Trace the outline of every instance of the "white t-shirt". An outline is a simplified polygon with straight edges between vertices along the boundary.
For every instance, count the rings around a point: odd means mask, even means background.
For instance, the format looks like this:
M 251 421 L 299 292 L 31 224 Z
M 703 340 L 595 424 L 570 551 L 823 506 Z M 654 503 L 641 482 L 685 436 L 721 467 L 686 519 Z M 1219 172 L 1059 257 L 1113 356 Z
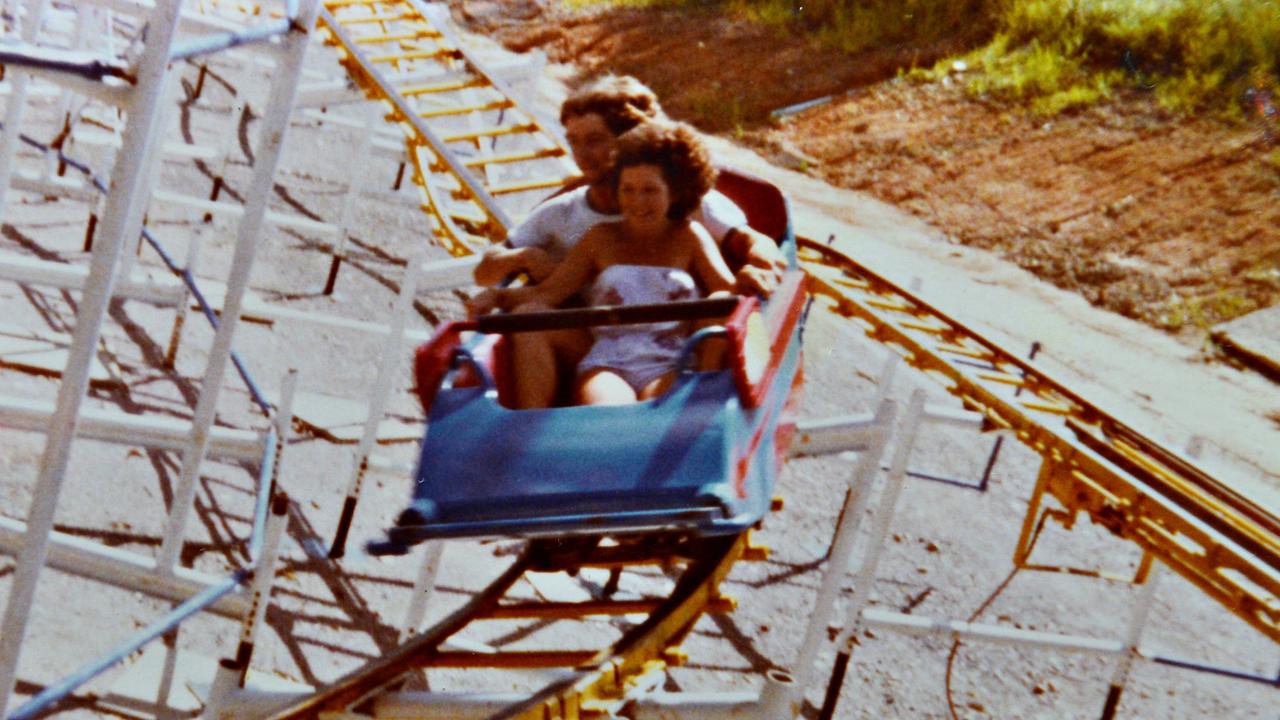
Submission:
M 622 219 L 621 214 L 605 214 L 592 209 L 586 200 L 588 186 L 583 186 L 551 198 L 542 203 L 510 233 L 507 243 L 513 247 L 538 247 L 544 250 L 557 262 L 561 261 L 570 249 L 595 225 L 605 222 L 616 222 Z M 704 196 L 702 204 L 694 219 L 700 221 L 719 245 L 731 230 L 746 224 L 747 220 L 744 212 L 726 196 L 715 189 Z

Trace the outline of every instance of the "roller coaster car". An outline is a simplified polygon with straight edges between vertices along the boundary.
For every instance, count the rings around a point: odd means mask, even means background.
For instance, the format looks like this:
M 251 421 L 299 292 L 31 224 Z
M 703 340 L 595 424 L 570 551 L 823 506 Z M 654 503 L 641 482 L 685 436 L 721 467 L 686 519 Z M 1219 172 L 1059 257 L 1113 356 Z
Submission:
M 703 535 L 738 533 L 758 522 L 770 507 L 774 483 L 794 431 L 794 412 L 801 380 L 801 334 L 806 307 L 805 278 L 795 262 L 795 242 L 785 198 L 774 186 L 738 172 L 722 171 L 718 187 L 742 206 L 752 227 L 778 240 L 790 266 L 781 284 L 763 306 L 756 298 L 723 298 L 656 305 L 598 308 L 490 316 L 446 325 L 415 353 L 417 388 L 428 419 L 411 502 L 383 541 L 369 543 L 372 554 L 404 554 L 411 545 L 433 538 L 500 536 L 532 537 L 672 530 Z M 694 372 L 685 361 L 673 386 L 659 398 L 623 406 L 582 406 L 513 411 L 505 403 L 512 379 L 506 334 L 560 327 L 727 316 L 722 326 L 700 330 L 688 339 L 683 358 L 690 359 L 694 345 L 712 334 L 728 337 L 727 368 Z

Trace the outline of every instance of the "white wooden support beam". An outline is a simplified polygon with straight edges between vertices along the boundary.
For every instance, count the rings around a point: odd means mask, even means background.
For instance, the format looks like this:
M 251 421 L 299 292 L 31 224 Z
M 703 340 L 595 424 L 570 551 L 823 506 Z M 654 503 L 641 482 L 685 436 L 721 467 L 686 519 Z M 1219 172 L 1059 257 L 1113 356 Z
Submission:
M 18 283 L 42 285 L 77 291 L 84 289 L 89 273 L 89 267 L 43 260 L 33 257 L 0 251 L 0 279 Z M 175 277 L 164 275 L 153 277 L 134 276 L 119 283 L 113 290 L 113 296 L 146 301 L 162 305 L 172 305 L 182 301 L 184 295 L 182 282 Z
M 242 219 L 245 212 L 245 207 L 235 202 L 213 201 L 165 190 L 155 190 L 152 196 L 153 203 L 167 203 L 236 220 Z M 316 221 L 304 217 L 268 210 L 264 213 L 267 221 L 279 227 L 290 227 L 306 233 L 327 237 L 337 237 L 338 227 L 331 223 Z
M 179 28 L 185 33 L 233 32 L 244 30 L 244 25 L 227 19 L 190 10 L 183 10 L 179 17 Z M 77 0 L 77 4 L 92 5 L 108 9 L 114 12 L 139 18 L 146 18 L 154 12 L 156 4 L 151 0 Z
M 814 420 L 803 420 L 797 423 L 796 433 L 790 453 L 792 457 L 815 456 L 833 454 L 849 451 L 861 451 L 882 438 L 883 429 L 879 424 L 874 414 L 857 414 Z
M 111 443 L 170 451 L 178 451 L 184 448 L 191 433 L 190 421 L 155 414 L 135 415 L 102 408 L 83 408 L 75 437 Z M 54 404 L 48 401 L 0 395 L 0 426 L 22 431 L 45 432 L 54 411 Z M 210 431 L 210 455 L 241 460 L 256 460 L 261 458 L 263 450 L 261 434 L 255 431 L 215 426 Z
M 96 202 L 99 196 L 96 189 L 72 175 L 65 176 L 47 175 L 18 167 L 13 174 L 10 186 L 16 190 L 90 203 Z
M 97 127 L 88 127 L 81 125 L 72 129 L 71 136 L 75 143 L 81 145 L 118 148 L 120 144 L 120 138 L 116 132 Z M 217 156 L 217 151 L 213 148 L 208 146 L 177 141 L 168 141 L 161 144 L 162 151 L 166 157 L 189 159 L 214 160 Z
M 0 215 L 4 214 L 7 195 L 14 172 L 22 124 L 26 113 L 31 74 L 25 70 L 13 73 L 12 88 L 5 110 L 4 125 L 0 139 Z M 47 9 L 47 0 L 32 0 L 20 30 L 22 40 L 31 44 L 36 40 Z M 7 699 L 8 691 L 0 687 L 0 699 Z M 15 13 L 20 12 L 25 4 L 20 4 L 14 8 Z M 4 713 L 4 703 L 0 701 L 0 713 Z
M 167 600 L 183 601 L 225 580 L 225 576 L 217 576 L 182 567 L 172 575 L 159 575 L 153 558 L 102 544 L 86 538 L 54 531 L 49 534 L 48 565 L 64 572 Z M 21 548 L 26 527 L 21 521 L 0 517 L 0 553 L 16 555 Z M 210 609 L 222 615 L 235 619 L 245 616 L 250 606 L 246 595 L 233 593 L 216 602 Z
M 1020 629 L 1004 626 L 934 618 L 907 614 L 876 608 L 866 608 L 862 613 L 862 620 L 868 627 L 919 636 L 945 636 L 955 640 L 970 640 L 1010 646 L 1031 647 L 1069 652 L 1086 652 L 1110 655 L 1122 653 L 1128 648 L 1123 641 L 1116 639 L 1086 637 Z
M 280 60 L 269 90 L 270 98 L 261 122 L 253 175 L 246 190 L 246 203 L 239 226 L 219 325 L 214 337 L 193 418 L 195 426 L 190 443 L 183 453 L 182 470 L 174 488 L 172 509 L 166 525 L 160 553 L 160 567 L 173 568 L 179 558 L 194 497 L 201 464 L 208 449 L 208 431 L 216 415 L 218 399 L 229 360 L 234 333 L 238 325 L 247 285 L 261 240 L 267 205 L 282 152 L 302 67 L 319 8 L 319 0 L 306 0 L 296 28 L 286 36 L 280 49 Z
M 383 694 L 373 699 L 371 710 L 373 719 L 414 718 L 418 720 L 480 720 L 498 715 L 505 709 L 529 699 L 527 694 L 504 692 L 449 692 L 403 691 Z M 767 716 L 761 714 L 761 696 L 749 691 L 711 692 L 659 692 L 644 693 L 628 704 L 628 717 L 637 720 L 758 720 Z M 203 716 L 207 718 L 259 717 L 269 715 L 271 710 L 294 703 L 308 694 L 300 691 L 258 689 L 252 686 L 240 688 L 224 681 L 217 691 L 217 714 Z M 365 714 L 333 712 L 323 714 L 330 720 L 354 720 L 371 717 Z
M 55 69 L 35 67 L 23 67 L 21 71 L 31 77 L 50 82 L 59 87 L 100 101 L 113 106 L 125 106 L 129 101 L 134 87 L 125 81 L 115 78 L 109 78 L 101 81 L 85 78 L 75 74 Z
M 874 480 L 887 445 L 897 413 L 897 405 L 891 400 L 883 400 L 877 407 L 874 424 L 876 433 L 869 444 L 859 453 L 849 480 L 849 485 L 832 542 L 827 563 L 796 658 L 794 670 L 796 681 L 794 696 L 801 699 L 815 670 L 814 661 L 820 655 L 819 648 L 826 640 L 828 621 L 834 610 L 836 600 L 844 583 L 860 525 L 864 518 Z

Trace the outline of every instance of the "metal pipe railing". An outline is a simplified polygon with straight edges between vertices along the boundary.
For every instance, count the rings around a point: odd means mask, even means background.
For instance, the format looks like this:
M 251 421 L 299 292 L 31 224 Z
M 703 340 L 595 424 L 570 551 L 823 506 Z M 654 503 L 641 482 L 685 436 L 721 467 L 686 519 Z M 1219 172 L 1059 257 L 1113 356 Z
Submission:
M 289 32 L 294 26 L 294 21 L 290 19 L 281 19 L 242 31 L 221 33 L 189 40 L 177 45 L 169 56 L 171 60 L 185 60 L 204 55 L 249 44 L 267 41 Z
M 113 63 L 91 53 L 81 51 L 49 50 L 30 43 L 0 43 L 0 65 L 28 70 L 43 70 L 67 74 L 90 80 L 100 81 L 108 77 L 129 79 L 129 73 L 126 65 Z
M 31 720 L 39 716 L 83 685 L 128 657 L 151 641 L 168 633 L 186 619 L 235 590 L 253 573 L 247 569 L 241 569 L 219 584 L 211 587 L 177 606 L 172 610 L 100 658 L 91 662 L 62 680 L 48 687 L 8 716 L 6 720 Z

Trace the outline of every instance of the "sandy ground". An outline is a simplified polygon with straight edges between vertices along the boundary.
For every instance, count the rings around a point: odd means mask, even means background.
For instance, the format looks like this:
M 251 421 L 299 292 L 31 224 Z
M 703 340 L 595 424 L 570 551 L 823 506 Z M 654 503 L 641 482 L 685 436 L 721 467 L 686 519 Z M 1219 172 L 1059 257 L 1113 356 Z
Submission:
M 718 140 L 716 153 L 775 179 L 795 198 L 800 231 L 818 238 L 834 234 L 840 246 L 895 280 L 924 279 L 924 296 L 1013 350 L 1044 341 L 1043 366 L 1091 399 L 1176 448 L 1194 434 L 1206 436 L 1205 465 L 1224 477 L 1239 478 L 1275 506 L 1276 429 L 1264 416 L 1276 410 L 1274 388 L 1219 365 L 1206 365 L 1195 351 L 1146 326 L 1103 312 L 984 251 L 957 246 L 917 219 L 871 198 L 768 167 L 748 153 Z M 379 562 L 354 553 L 339 564 L 321 558 L 335 525 L 350 471 L 351 448 L 300 435 L 287 447 L 281 484 L 294 496 L 277 594 L 254 658 L 254 679 L 321 684 L 395 645 L 418 557 Z M 320 239 L 289 230 L 268 233 L 252 286 L 272 304 L 369 320 L 384 319 L 405 261 L 422 241 L 421 220 L 411 191 L 390 192 L 395 162 L 350 158 L 356 132 L 295 117 L 273 207 L 333 221 L 353 168 L 370 189 L 354 222 L 355 251 L 333 299 L 315 295 L 328 265 Z M 875 633 L 861 642 L 844 686 L 840 718 L 945 718 L 949 696 L 958 717 L 1089 718 L 1099 714 L 1112 668 L 1108 659 L 964 644 L 948 671 L 949 642 Z M 806 606 L 811 600 L 850 467 L 836 458 L 789 463 L 781 481 L 787 509 L 769 518 L 759 538 L 776 552 L 769 561 L 736 567 L 725 588 L 740 601 L 736 613 L 702 619 L 686 645 L 691 664 L 669 672 L 668 690 L 754 689 L 768 669 L 793 667 Z M 1039 458 L 1012 445 L 1004 450 L 987 493 L 922 480 L 908 483 L 872 597 L 876 606 L 935 617 L 970 618 L 1003 581 Z M 169 453 L 78 441 L 57 522 L 62 530 L 145 555 L 154 554 L 180 457 Z M 167 603 L 49 571 L 42 580 L 21 670 L 20 695 L 28 695 L 159 615 Z M 105 345 L 121 369 L 121 384 L 91 393 L 91 405 L 188 417 L 212 333 L 190 322 L 175 371 L 158 368 L 173 313 L 128 302 L 114 310 Z M 235 344 L 272 395 L 287 367 L 300 368 L 303 390 L 356 399 L 375 376 L 381 344 L 359 333 L 292 324 L 242 325 Z M 1003 625 L 1112 638 L 1122 633 L 1136 591 L 1129 585 L 1062 575 L 1019 573 L 978 619 Z M 1152 653 L 1221 664 L 1268 676 L 1275 673 L 1280 651 L 1176 577 L 1164 578 L 1145 646 Z M 1121 710 L 1126 717 L 1272 718 L 1276 691 L 1264 685 L 1139 661 Z M 807 336 L 806 415 L 816 417 L 870 410 L 883 351 L 847 322 L 818 311 Z M 204 467 L 185 562 L 213 573 L 241 565 L 254 467 L 210 460 Z M 85 206 L 24 196 L 6 211 L 3 250 L 80 263 Z M 260 107 L 266 71 L 227 57 L 215 65 L 222 82 L 174 118 L 171 130 L 214 145 L 237 133 L 243 106 Z M 511 556 L 509 543 L 450 542 L 429 617 L 440 618 L 499 572 Z M 174 643 L 182 663 L 176 694 L 190 707 L 208 673 L 207 661 L 233 653 L 238 627 L 229 620 L 204 615 L 186 624 Z M 971 433 L 931 428 L 922 434 L 912 468 L 976 480 L 992 441 Z M 1072 533 L 1052 532 L 1039 551 L 1052 562 L 1133 572 L 1135 549 L 1085 524 Z M 178 256 L 195 236 L 207 240 L 200 274 L 225 278 L 231 238 L 226 225 L 204 226 L 195 212 L 153 212 L 152 219 Z M 0 514 L 22 519 L 28 505 L 42 437 L 5 429 Z M 74 295 L 10 284 L 0 297 L 6 316 L 34 327 L 64 328 L 72 319 Z M 499 627 L 480 639 L 510 647 L 560 647 L 578 638 L 616 636 L 627 620 L 516 629 Z M 352 539 L 372 538 L 399 512 L 407 481 L 391 473 L 367 482 Z M 518 594 L 588 597 L 604 578 L 585 573 L 520 587 Z M 223 425 L 262 428 L 240 385 L 229 378 L 218 414 Z M 165 164 L 163 185 L 200 195 L 209 188 L 208 168 L 175 160 Z M 68 711 L 79 716 L 118 714 L 119 679 L 141 666 L 137 662 L 92 686 L 104 699 Z M 434 688 L 525 687 L 536 681 L 459 673 L 432 673 Z M 0 387 L 7 395 L 52 398 L 57 382 L 4 371 Z M 420 329 L 460 311 L 452 292 L 425 296 L 413 324 Z M 936 385 L 901 372 L 892 395 L 902 399 L 919 386 L 937 403 L 949 402 Z M 624 597 L 659 592 L 667 581 L 656 573 L 624 577 Z M 234 153 L 230 186 L 241 189 L 248 174 L 245 156 Z M 412 418 L 417 413 L 407 392 L 396 394 L 391 412 Z M 7 596 L 12 560 L 0 558 L 0 599 Z M 311 66 L 338 75 L 330 54 L 318 50 Z M 821 678 L 831 666 L 830 650 L 814 660 Z M 407 443 L 383 451 L 406 460 L 414 449 Z

